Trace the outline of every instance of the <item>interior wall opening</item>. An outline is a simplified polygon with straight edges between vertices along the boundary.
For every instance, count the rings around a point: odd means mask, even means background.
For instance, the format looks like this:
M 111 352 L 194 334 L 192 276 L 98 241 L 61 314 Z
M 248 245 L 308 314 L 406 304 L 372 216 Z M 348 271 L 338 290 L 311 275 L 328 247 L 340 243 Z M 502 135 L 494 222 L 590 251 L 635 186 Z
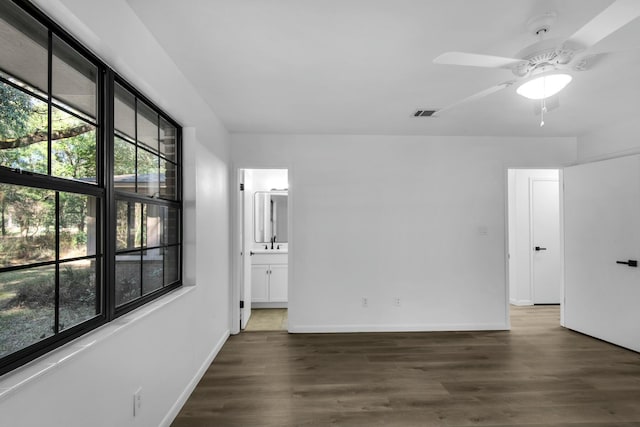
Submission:
M 238 319 L 233 319 L 239 327 L 237 331 L 288 331 L 289 259 L 290 225 L 289 178 L 287 169 L 253 169 L 245 168 L 238 170 L 239 190 L 237 204 L 237 236 L 236 241 L 240 248 L 239 257 L 236 263 L 236 274 L 240 307 Z
M 560 175 L 559 169 L 508 169 L 508 197 L 508 265 L 509 307 L 546 306 L 561 306 L 563 297 L 562 280 L 562 261 Z M 561 316 L 557 309 L 549 311 Z

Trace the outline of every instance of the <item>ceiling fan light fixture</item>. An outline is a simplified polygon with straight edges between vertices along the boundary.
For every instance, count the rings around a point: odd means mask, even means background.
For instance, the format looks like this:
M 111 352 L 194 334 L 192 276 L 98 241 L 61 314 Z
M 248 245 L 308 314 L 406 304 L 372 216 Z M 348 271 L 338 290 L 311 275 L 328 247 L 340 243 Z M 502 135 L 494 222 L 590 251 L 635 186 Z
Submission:
M 535 78 L 526 82 L 517 88 L 516 92 L 520 95 L 529 99 L 538 100 L 550 97 L 556 94 L 566 87 L 572 81 L 572 76 L 568 74 L 549 74 Z

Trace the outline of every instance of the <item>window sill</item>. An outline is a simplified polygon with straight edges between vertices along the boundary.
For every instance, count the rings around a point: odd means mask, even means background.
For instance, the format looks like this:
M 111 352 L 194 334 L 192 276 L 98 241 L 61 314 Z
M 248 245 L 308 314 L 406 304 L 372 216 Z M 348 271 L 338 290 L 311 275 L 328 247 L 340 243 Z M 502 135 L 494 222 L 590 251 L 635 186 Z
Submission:
M 78 354 L 116 334 L 154 312 L 193 291 L 196 286 L 187 286 L 183 286 L 153 301 L 114 320 L 43 356 L 23 366 L 0 377 L 0 401 L 19 390 L 23 386 L 40 378 L 71 360 Z

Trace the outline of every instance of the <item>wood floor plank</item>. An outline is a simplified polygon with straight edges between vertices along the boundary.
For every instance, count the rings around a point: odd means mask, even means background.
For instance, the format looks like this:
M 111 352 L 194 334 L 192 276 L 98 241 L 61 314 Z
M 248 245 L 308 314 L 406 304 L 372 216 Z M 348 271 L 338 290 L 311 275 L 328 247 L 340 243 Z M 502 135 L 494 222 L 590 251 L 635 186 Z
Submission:
M 408 333 L 320 334 L 289 334 L 282 332 L 246 332 L 229 339 L 198 385 L 172 425 L 176 427 L 205 426 L 420 426 L 449 427 L 475 426 L 494 427 L 519 426 L 542 427 L 640 427 L 640 354 L 559 327 L 559 309 L 555 306 L 512 308 L 512 331 Z

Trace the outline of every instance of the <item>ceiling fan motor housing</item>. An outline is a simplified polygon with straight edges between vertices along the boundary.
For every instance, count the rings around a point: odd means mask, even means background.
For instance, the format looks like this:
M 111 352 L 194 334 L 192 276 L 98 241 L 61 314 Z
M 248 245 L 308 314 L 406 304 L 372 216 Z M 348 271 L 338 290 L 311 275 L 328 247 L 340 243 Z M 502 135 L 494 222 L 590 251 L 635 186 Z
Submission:
M 551 68 L 558 68 L 569 64 L 573 59 L 576 51 L 561 44 L 560 39 L 548 39 L 534 43 L 521 51 L 515 56 L 523 58 L 523 62 L 515 66 L 512 70 L 515 75 L 519 77 L 525 77 L 531 74 L 549 70 Z

